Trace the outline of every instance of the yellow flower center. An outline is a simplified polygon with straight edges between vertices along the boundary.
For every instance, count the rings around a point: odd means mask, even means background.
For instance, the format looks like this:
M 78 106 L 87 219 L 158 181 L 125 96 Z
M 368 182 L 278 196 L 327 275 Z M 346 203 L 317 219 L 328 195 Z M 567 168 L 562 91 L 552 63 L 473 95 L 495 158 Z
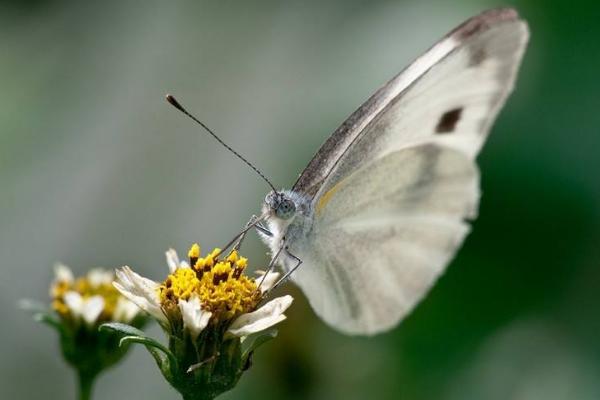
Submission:
M 52 304 L 52 308 L 61 315 L 65 317 L 69 315 L 69 309 L 64 300 L 64 295 L 70 291 L 74 291 L 80 294 L 84 300 L 97 295 L 101 296 L 104 300 L 104 308 L 98 320 L 111 320 L 117 305 L 118 300 L 121 296 L 117 289 L 113 287 L 112 283 L 102 283 L 94 285 L 87 277 L 79 277 L 74 282 L 58 281 L 53 284 L 51 288 Z
M 254 310 L 260 299 L 260 295 L 255 281 L 244 274 L 247 263 L 247 259 L 238 255 L 237 251 L 233 251 L 223 260 L 218 260 L 221 250 L 217 248 L 203 258 L 200 257 L 200 247 L 195 243 L 188 253 L 190 260 L 191 268 L 179 268 L 167 277 L 159 288 L 160 299 L 164 309 L 173 309 L 173 305 L 177 304 L 179 300 L 188 300 L 194 295 L 198 296 L 204 309 L 213 313 L 213 320 L 218 321 L 223 321 L 231 319 L 241 314 Z

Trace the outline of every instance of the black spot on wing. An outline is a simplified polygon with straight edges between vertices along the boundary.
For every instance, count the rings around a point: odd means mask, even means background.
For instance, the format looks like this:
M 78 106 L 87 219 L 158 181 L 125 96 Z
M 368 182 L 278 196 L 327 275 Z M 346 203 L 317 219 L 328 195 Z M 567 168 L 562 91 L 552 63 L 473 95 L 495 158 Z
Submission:
M 456 108 L 446 112 L 442 115 L 436 127 L 435 132 L 439 134 L 452 133 L 461 117 L 462 112 L 463 108 L 461 106 L 460 108 Z
M 481 47 L 476 49 L 471 49 L 469 53 L 469 67 L 475 67 L 481 64 L 487 57 L 486 51 Z

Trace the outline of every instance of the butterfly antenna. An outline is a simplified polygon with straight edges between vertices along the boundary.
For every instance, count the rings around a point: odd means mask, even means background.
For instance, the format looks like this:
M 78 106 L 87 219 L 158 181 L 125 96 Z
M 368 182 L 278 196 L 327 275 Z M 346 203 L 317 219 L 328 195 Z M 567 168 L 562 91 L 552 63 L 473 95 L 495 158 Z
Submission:
M 201 126 L 215 139 L 222 145 L 246 164 L 252 169 L 269 185 L 272 190 L 276 193 L 278 192 L 268 178 L 250 162 L 228 145 L 221 139 L 206 125 L 189 112 L 171 95 L 167 93 L 166 99 L 170 104 Z

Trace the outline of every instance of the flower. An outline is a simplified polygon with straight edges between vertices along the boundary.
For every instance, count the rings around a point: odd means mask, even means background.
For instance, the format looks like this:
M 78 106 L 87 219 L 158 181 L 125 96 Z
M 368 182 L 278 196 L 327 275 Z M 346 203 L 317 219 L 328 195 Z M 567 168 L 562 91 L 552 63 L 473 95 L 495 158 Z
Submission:
M 89 271 L 86 276 L 75 279 L 70 269 L 62 264 L 56 264 L 55 269 L 55 278 L 50 289 L 50 295 L 52 299 L 52 307 L 65 323 L 77 325 L 83 321 L 87 326 L 93 329 L 103 322 L 116 321 L 130 323 L 137 317 L 140 311 L 137 305 L 120 294 L 113 286 L 114 275 L 112 271 L 97 268 Z
M 218 260 L 221 250 L 217 248 L 203 258 L 199 257 L 201 248 L 195 243 L 189 251 L 190 263 L 180 261 L 175 250 L 171 249 L 165 253 L 170 273 L 162 283 L 156 282 L 139 275 L 126 266 L 116 271 L 117 280 L 112 284 L 124 296 L 155 318 L 168 331 L 181 322 L 190 335 L 197 336 L 210 321 L 214 324 L 231 324 L 232 328 L 226 332 L 233 336 L 243 337 L 262 331 L 285 319 L 283 312 L 291 305 L 292 299 L 289 295 L 274 299 L 257 310 L 255 309 L 263 299 L 262 295 L 272 288 L 280 274 L 275 272 L 260 272 L 256 280 L 244 274 L 248 259 L 239 256 L 235 250 L 222 260 Z M 262 282 L 259 290 L 257 282 Z
M 78 373 L 82 399 L 90 395 L 92 384 L 99 373 L 120 361 L 127 352 L 127 347 L 120 346 L 119 337 L 111 333 L 99 332 L 98 328 L 102 323 L 111 322 L 127 323 L 140 328 L 146 319 L 137 305 L 121 295 L 113 285 L 114 275 L 112 271 L 97 268 L 91 270 L 84 276 L 76 278 L 68 267 L 58 263 L 55 267 L 55 277 L 50 287 L 51 307 L 33 306 L 33 302 L 21 302 L 24 307 L 35 311 L 34 316 L 37 320 L 46 323 L 58 331 L 60 338 L 61 351 L 65 359 Z
M 234 387 L 244 370 L 248 367 L 253 350 L 267 338 L 274 337 L 274 332 L 268 330 L 286 318 L 284 313 L 294 300 L 288 295 L 266 301 L 265 295 L 277 281 L 279 274 L 274 272 L 259 272 L 255 279 L 245 274 L 249 262 L 234 249 L 224 258 L 221 250 L 216 248 L 202 258 L 199 244 L 195 244 L 190 247 L 187 261 L 181 261 L 173 248 L 165 253 L 170 274 L 161 282 L 156 282 L 141 276 L 126 266 L 117 271 L 114 286 L 120 293 L 156 319 L 169 337 L 168 349 L 139 331 L 135 332 L 121 324 L 108 324 L 105 328 L 120 332 L 130 340 L 140 342 L 164 353 L 166 358 L 153 353 L 166 379 L 187 399 L 209 399 Z M 261 340 L 250 340 L 249 337 L 261 337 Z

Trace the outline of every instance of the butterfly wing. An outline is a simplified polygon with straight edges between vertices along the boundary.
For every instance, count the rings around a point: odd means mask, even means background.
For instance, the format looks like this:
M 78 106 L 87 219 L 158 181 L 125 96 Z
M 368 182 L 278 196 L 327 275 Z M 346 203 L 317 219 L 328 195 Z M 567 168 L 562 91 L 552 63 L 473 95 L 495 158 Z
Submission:
M 314 222 L 305 239 L 290 243 L 290 250 L 303 259 L 306 264 L 294 274 L 294 279 L 306 294 L 313 308 L 329 324 L 345 333 L 372 334 L 393 327 L 410 311 L 429 289 L 458 249 L 469 229 L 465 220 L 476 216 L 479 182 L 475 159 L 499 110 L 512 90 L 528 37 L 527 26 L 511 8 L 486 12 L 465 22 L 378 91 L 345 122 L 320 149 L 292 188 L 310 201 Z

